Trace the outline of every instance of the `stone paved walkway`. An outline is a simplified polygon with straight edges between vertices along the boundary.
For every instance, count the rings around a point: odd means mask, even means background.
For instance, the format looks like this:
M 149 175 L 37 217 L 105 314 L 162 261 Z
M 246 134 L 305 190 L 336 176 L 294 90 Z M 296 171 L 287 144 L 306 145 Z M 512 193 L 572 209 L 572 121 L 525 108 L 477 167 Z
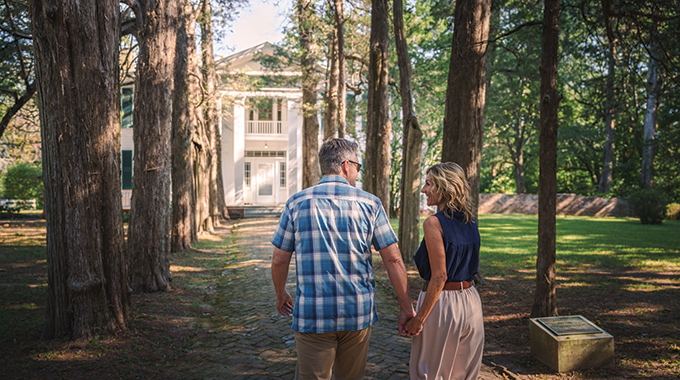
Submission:
M 238 220 L 231 226 L 234 239 L 234 251 L 230 253 L 229 265 L 222 274 L 222 279 L 214 289 L 218 307 L 211 319 L 212 337 L 198 342 L 191 355 L 201 359 L 195 368 L 184 369 L 184 374 L 187 378 L 204 379 L 293 379 L 296 357 L 290 317 L 283 317 L 276 313 L 274 305 L 274 291 L 270 276 L 270 261 L 273 247 L 269 242 L 274 230 L 277 220 L 272 218 Z M 399 336 L 396 332 L 398 308 L 395 298 L 378 284 L 376 295 L 377 308 L 380 320 L 373 328 L 370 345 L 365 379 L 407 379 L 410 348 L 410 338 Z M 502 378 L 483 365 L 480 379 L 492 380 Z M 295 295 L 295 283 L 294 266 L 291 265 L 288 281 L 289 293 Z

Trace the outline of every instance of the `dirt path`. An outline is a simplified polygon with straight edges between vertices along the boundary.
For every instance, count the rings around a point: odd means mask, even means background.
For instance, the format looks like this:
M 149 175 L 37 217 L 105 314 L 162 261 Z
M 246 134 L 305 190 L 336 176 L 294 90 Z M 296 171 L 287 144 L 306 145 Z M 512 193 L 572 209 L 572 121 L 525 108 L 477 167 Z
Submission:
M 274 309 L 274 292 L 269 270 L 272 247 L 269 241 L 273 233 L 277 220 L 273 218 L 259 219 L 246 219 L 235 222 L 231 229 L 235 244 L 228 266 L 214 290 L 217 301 L 209 322 L 212 333 L 208 338 L 196 343 L 188 355 L 201 363 L 198 367 L 178 368 L 185 378 L 218 379 L 293 379 L 296 354 L 290 319 L 277 314 Z M 369 349 L 366 379 L 408 379 L 408 364 L 410 349 L 410 339 L 396 334 L 398 307 L 393 295 L 378 285 L 376 300 L 380 321 L 374 326 Z M 484 367 L 480 379 L 500 379 L 489 368 Z M 292 264 L 288 284 L 290 293 L 294 295 L 295 285 L 294 267 Z

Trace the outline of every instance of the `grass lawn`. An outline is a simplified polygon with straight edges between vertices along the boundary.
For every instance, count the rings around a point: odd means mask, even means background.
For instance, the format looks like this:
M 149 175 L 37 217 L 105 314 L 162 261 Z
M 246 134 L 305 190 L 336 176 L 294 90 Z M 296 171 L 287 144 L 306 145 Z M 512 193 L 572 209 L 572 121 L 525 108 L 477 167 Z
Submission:
M 594 322 L 614 336 L 617 363 L 615 368 L 577 372 L 574 378 L 590 379 L 601 378 L 639 378 L 680 379 L 680 251 L 680 221 L 667 220 L 661 225 L 643 225 L 635 218 L 606 218 L 567 216 L 557 216 L 556 262 L 558 314 L 563 315 L 581 315 Z M 492 214 L 479 216 L 481 241 L 480 268 L 484 281 L 478 285 L 484 307 L 486 334 L 486 360 L 496 362 L 518 373 L 531 374 L 545 373 L 545 368 L 529 355 L 528 336 L 528 321 L 533 303 L 532 294 L 535 287 L 537 244 L 537 216 Z M 418 276 L 414 265 L 408 264 L 412 295 L 417 294 Z M 392 223 L 396 230 L 398 221 L 393 219 Z

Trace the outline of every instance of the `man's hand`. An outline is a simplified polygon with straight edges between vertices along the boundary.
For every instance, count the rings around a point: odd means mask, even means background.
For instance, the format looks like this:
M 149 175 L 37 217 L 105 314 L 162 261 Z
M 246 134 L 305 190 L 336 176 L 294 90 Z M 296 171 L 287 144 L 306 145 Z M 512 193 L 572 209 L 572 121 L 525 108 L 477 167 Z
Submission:
M 276 300 L 276 309 L 279 314 L 283 316 L 287 316 L 291 315 L 294 306 L 293 301 L 289 293 L 285 289 L 283 294 L 277 295 Z
M 409 319 L 406 323 L 404 327 L 405 333 L 405 335 L 412 337 L 419 335 L 422 331 L 423 327 L 423 321 L 419 318 L 414 317 L 414 318 Z
M 290 263 L 292 256 L 292 252 L 287 252 L 275 247 L 272 258 L 271 273 L 276 295 L 276 308 L 278 313 L 283 316 L 289 316 L 293 309 L 293 301 L 290 295 L 286 289 L 286 282 Z
M 404 310 L 400 310 L 400 312 L 398 320 L 398 324 L 399 334 L 402 335 L 409 335 L 405 327 L 407 323 L 408 322 L 414 318 L 416 314 L 413 308 L 411 306 L 410 310 L 408 309 Z

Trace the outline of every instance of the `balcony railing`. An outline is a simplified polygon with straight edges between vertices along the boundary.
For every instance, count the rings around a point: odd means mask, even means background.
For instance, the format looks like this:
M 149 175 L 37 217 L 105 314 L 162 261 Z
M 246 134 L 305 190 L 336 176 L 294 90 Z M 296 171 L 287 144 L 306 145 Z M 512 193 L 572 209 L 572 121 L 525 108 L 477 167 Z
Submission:
M 246 134 L 282 134 L 283 130 L 282 121 L 246 121 Z

